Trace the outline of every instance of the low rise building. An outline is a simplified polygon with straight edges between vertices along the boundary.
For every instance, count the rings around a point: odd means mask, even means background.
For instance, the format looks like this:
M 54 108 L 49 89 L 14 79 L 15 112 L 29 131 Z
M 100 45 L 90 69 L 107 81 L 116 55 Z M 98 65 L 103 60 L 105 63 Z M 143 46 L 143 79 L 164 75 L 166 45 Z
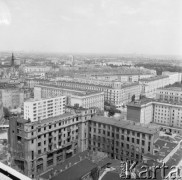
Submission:
M 43 99 L 31 99 L 24 102 L 24 119 L 29 120 L 32 122 L 34 121 L 41 120 L 52 117 L 57 116 L 63 114 L 64 114 L 65 110 L 66 98 L 65 96 L 59 96 L 59 97 Z

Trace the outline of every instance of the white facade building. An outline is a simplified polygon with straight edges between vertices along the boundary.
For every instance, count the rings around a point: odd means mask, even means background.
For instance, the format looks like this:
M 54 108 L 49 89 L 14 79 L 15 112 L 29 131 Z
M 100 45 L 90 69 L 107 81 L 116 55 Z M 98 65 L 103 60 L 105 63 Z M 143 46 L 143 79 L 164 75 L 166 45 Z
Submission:
M 176 83 L 177 82 L 181 82 L 181 73 L 177 72 L 170 72 L 166 71 L 161 73 L 163 74 L 161 75 L 165 75 L 169 76 L 169 83 L 172 84 Z
M 63 114 L 64 114 L 65 110 L 66 98 L 65 96 L 61 96 L 59 97 L 51 98 L 38 100 L 32 99 L 34 100 L 29 100 L 25 102 L 24 103 L 24 119 L 28 120 L 29 118 L 31 122 L 32 122 L 44 119 L 51 117 L 57 116 Z

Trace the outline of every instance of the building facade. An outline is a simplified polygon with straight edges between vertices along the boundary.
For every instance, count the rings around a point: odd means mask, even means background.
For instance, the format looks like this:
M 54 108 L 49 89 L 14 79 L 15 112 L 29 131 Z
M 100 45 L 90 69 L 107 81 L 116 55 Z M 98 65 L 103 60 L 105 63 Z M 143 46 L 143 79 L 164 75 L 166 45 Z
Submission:
M 177 82 L 181 82 L 182 78 L 181 80 L 181 73 L 177 72 L 171 72 L 165 71 L 161 73 L 163 74 L 161 75 L 165 75 L 169 76 L 169 83 L 172 84 L 176 83 Z
M 177 128 L 177 129 L 181 128 L 182 131 L 182 103 L 172 102 L 160 100 L 150 99 L 143 99 L 143 100 L 136 102 L 128 103 L 127 108 L 127 119 L 130 120 L 137 122 L 143 123 L 145 124 L 152 123 L 152 122 L 163 126 L 170 127 L 167 129 L 173 128 Z M 180 130 L 175 131 L 178 133 L 179 131 Z
M 166 76 L 162 75 L 164 76 L 159 76 L 143 79 L 140 80 L 140 83 L 142 87 L 141 94 L 147 97 L 148 98 L 155 98 L 157 90 L 157 89 L 162 88 L 170 84 L 169 77 L 170 76 Z
M 60 115 L 64 113 L 65 111 L 66 98 L 65 96 L 61 96 L 59 97 L 43 99 L 31 99 L 24 102 L 24 119 L 29 120 L 32 122 L 39 120 L 41 120 L 52 117 Z
M 176 87 L 172 87 L 168 88 L 163 88 L 157 89 L 156 95 L 156 99 L 162 100 L 170 102 L 170 101 L 175 102 L 182 103 L 182 88 Z
M 12 117 L 10 121 L 9 134 L 9 151 L 11 155 L 12 159 L 12 167 L 15 166 L 19 168 L 24 174 L 32 178 L 34 178 L 53 167 L 79 152 L 85 151 L 88 146 L 88 124 L 87 120 L 92 118 L 97 110 L 93 109 L 86 109 L 80 108 L 64 114 L 39 121 L 31 122 L 21 118 L 22 117 L 16 116 Z
M 89 122 L 89 140 L 88 144 L 89 149 L 95 151 L 99 151 L 107 153 L 110 158 L 118 159 L 121 160 L 125 161 L 126 160 L 141 161 L 142 159 L 143 154 L 147 153 L 151 153 L 152 155 L 153 149 L 153 144 L 158 137 L 159 133 L 158 129 L 146 127 L 146 126 L 142 127 L 141 125 L 137 125 L 132 122 L 126 121 L 119 121 L 115 119 L 103 117 L 93 117 Z
M 51 85 L 38 85 L 34 87 L 34 97 L 37 98 L 42 98 L 55 97 L 63 95 L 68 97 L 67 100 L 67 105 L 71 105 L 72 106 L 77 105 L 84 108 L 88 108 L 95 107 L 101 109 L 99 110 L 104 110 L 104 92 L 90 91 L 83 90 L 73 89 L 66 87 L 57 86 Z

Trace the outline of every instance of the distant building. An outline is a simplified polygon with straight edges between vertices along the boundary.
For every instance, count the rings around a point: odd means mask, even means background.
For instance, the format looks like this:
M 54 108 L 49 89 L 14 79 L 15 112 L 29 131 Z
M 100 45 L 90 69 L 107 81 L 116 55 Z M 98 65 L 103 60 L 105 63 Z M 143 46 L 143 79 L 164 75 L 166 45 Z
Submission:
M 178 72 L 171 72 L 165 71 L 161 73 L 163 74 L 161 75 L 165 75 L 169 76 L 169 84 L 173 84 L 177 82 L 181 82 L 182 80 L 182 73 Z
M 84 90 L 73 89 L 68 87 L 64 87 L 52 85 L 36 85 L 34 88 L 34 97 L 42 98 L 55 97 L 63 95 L 68 97 L 67 104 L 72 106 L 76 105 L 84 108 L 88 108 L 95 107 L 101 109 L 99 110 L 104 110 L 104 92 L 100 92 L 88 90 Z
M 31 99 L 24 102 L 24 117 L 26 120 L 30 120 L 32 122 L 39 120 L 41 120 L 52 117 L 60 115 L 64 113 L 65 111 L 66 98 L 65 96 L 61 96 L 59 97 L 43 99 Z
M 47 66 L 26 66 L 25 65 L 24 70 L 25 73 L 38 72 L 47 72 L 51 70 L 51 67 Z

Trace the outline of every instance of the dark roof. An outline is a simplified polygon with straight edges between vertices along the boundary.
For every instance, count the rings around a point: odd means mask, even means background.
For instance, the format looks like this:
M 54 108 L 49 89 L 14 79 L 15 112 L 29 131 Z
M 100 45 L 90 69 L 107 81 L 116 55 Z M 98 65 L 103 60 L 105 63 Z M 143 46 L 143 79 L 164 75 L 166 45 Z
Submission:
M 103 180 L 122 180 L 119 176 L 119 174 L 115 172 L 107 172 L 102 179 Z
M 67 159 L 62 163 L 57 165 L 52 169 L 57 170 L 61 170 L 59 169 L 65 170 L 65 167 L 69 165 L 71 162 L 71 165 L 75 165 L 74 164 L 79 162 L 81 157 L 83 160 L 86 156 L 88 157 L 90 156 L 92 152 L 85 150 L 87 151 L 84 151 L 73 156 Z M 42 178 L 48 179 L 46 178 L 48 178 L 50 173 L 52 172 L 49 171 L 47 172 L 40 177 Z
M 97 116 L 93 117 L 90 121 L 93 121 L 94 122 L 106 124 L 114 126 L 125 129 L 134 130 L 132 131 L 142 132 L 148 134 L 154 134 L 158 132 L 158 129 L 148 126 L 137 125 L 132 121 L 126 120 L 128 121 L 122 120 L 118 120 L 114 118 L 107 117 L 101 116 Z
M 90 171 L 97 167 L 97 165 L 96 164 L 91 162 L 90 160 L 86 159 L 80 162 L 75 165 L 74 165 L 65 171 L 52 178 L 51 180 L 80 180 L 80 178 L 87 174 L 87 173 L 92 172 Z

